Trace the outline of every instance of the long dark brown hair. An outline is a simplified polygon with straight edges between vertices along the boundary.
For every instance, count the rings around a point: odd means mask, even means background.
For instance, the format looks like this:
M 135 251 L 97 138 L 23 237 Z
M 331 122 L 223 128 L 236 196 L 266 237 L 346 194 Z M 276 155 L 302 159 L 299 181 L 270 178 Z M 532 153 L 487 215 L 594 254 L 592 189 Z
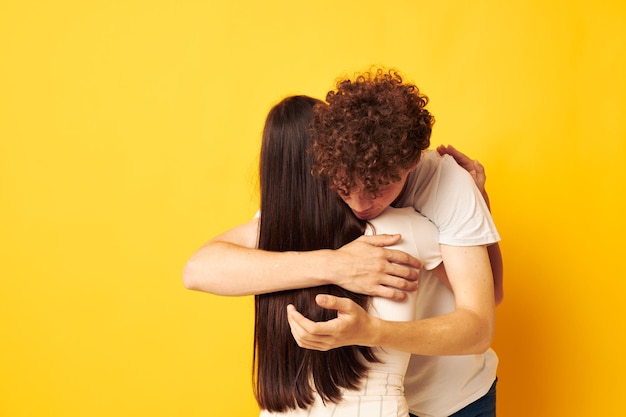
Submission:
M 260 219 L 258 249 L 274 251 L 305 251 L 321 249 L 336 249 L 360 236 L 364 230 L 365 224 L 354 216 L 350 210 L 320 177 L 311 174 L 312 157 L 309 152 L 311 142 L 309 127 L 313 107 L 322 102 L 306 96 L 292 96 L 283 100 L 271 109 L 266 120 L 261 150 L 260 165 L 261 213 Z M 286 306 L 291 303 L 305 316 L 315 321 L 325 321 L 336 317 L 336 311 L 321 309 L 314 301 L 316 294 L 323 293 L 349 297 L 365 308 L 369 297 L 350 292 L 333 285 L 263 294 L 255 296 L 255 395 L 260 408 L 279 413 L 296 408 L 305 408 L 314 402 L 313 388 L 324 401 L 337 402 L 341 399 L 341 388 L 355 389 L 368 368 L 368 363 L 377 361 L 370 348 L 354 346 L 343 347 L 324 352 L 300 348 L 292 337 L 287 319 Z

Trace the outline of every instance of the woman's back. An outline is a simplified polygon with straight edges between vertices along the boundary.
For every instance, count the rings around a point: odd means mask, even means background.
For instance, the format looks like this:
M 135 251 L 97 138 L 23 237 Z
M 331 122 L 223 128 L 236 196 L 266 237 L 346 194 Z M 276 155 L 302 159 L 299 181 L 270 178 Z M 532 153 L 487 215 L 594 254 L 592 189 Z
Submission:
M 390 248 L 403 251 L 421 260 L 424 266 L 420 273 L 420 281 L 430 279 L 433 274 L 431 271 L 442 262 L 438 241 L 438 230 L 435 225 L 412 208 L 395 208 L 389 207 L 378 217 L 370 221 L 376 234 L 391 234 L 398 233 L 402 234 L 402 240 Z M 369 312 L 374 316 L 390 321 L 408 321 L 415 320 L 417 292 L 408 292 L 405 301 L 395 301 L 379 297 L 372 297 Z M 411 353 L 402 352 L 386 348 L 376 348 L 374 352 L 381 363 L 371 365 L 370 369 L 385 372 L 405 375 Z M 374 234 L 369 229 L 366 234 Z
M 370 417 L 408 417 L 408 408 L 404 394 L 403 381 L 410 357 L 408 353 L 382 347 L 378 347 L 373 350 L 380 363 L 369 363 L 369 369 L 356 390 L 344 390 L 342 400 L 336 404 L 327 402 L 326 405 L 317 394 L 314 404 L 306 409 L 298 409 L 283 413 L 270 413 L 266 411 L 261 411 L 261 417 L 275 416 L 304 417 L 345 417 L 349 416 Z M 402 233 L 403 239 L 391 248 L 402 250 L 422 260 L 424 267 L 420 274 L 420 279 L 436 279 L 430 271 L 442 262 L 439 249 L 437 228 L 426 218 L 410 208 L 388 208 L 378 217 L 370 221 L 372 227 L 368 229 L 367 234 Z M 409 321 L 415 319 L 417 293 L 413 292 L 403 301 L 394 301 L 378 297 L 372 297 L 368 310 L 373 315 L 389 321 Z

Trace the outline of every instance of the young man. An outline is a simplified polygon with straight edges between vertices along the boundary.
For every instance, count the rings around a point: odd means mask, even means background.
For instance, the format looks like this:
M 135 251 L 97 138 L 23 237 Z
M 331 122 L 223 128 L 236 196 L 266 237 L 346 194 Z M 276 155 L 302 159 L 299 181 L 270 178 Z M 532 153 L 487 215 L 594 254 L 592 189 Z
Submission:
M 475 186 L 471 175 L 448 156 L 441 157 L 436 151 L 423 152 L 429 145 L 433 118 L 426 108 L 428 100 L 414 85 L 405 83 L 397 72 L 378 71 L 338 82 L 336 90 L 327 94 L 328 105 L 316 107 L 312 126 L 317 173 L 325 176 L 356 215 L 363 219 L 374 219 L 389 206 L 413 207 L 438 226 L 440 246 L 448 279 L 448 288 L 438 282 L 420 282 L 416 320 L 411 322 L 385 322 L 370 315 L 349 300 L 323 295 L 318 297 L 318 305 L 338 311 L 338 318 L 327 322 L 312 323 L 289 306 L 289 319 L 294 337 L 301 347 L 324 350 L 347 345 L 382 346 L 413 353 L 405 381 L 405 390 L 411 412 L 420 416 L 487 416 L 495 414 L 495 384 L 498 358 L 490 348 L 495 322 L 495 298 L 499 302 L 502 296 L 502 265 L 498 244 L 499 236 L 491 218 L 483 182 L 482 194 Z M 452 154 L 478 177 L 480 168 L 450 147 L 439 151 Z
M 326 175 L 348 205 L 360 218 L 374 218 L 388 206 L 413 206 L 438 226 L 442 253 L 451 289 L 434 288 L 433 297 L 425 297 L 415 321 L 399 323 L 376 320 L 347 300 L 326 296 L 319 297 L 319 305 L 339 310 L 339 318 L 325 323 L 312 323 L 290 308 L 290 322 L 294 336 L 301 346 L 323 350 L 351 344 L 389 347 L 415 353 L 406 378 L 406 392 L 412 412 L 421 416 L 472 415 L 472 408 L 485 406 L 495 411 L 495 395 L 490 394 L 495 383 L 497 356 L 489 349 L 494 327 L 494 282 L 496 300 L 501 298 L 501 260 L 497 245 L 485 246 L 500 240 L 488 212 L 482 167 L 451 148 L 441 148 L 439 152 L 453 154 L 469 171 L 462 170 L 450 156 L 441 157 L 434 151 L 422 153 L 429 145 L 432 118 L 425 108 L 427 100 L 413 85 L 404 83 L 396 73 L 379 71 L 344 81 L 327 98 L 329 105 L 321 107 L 313 125 L 318 138 L 315 149 L 320 175 Z M 256 250 L 256 219 L 210 240 L 190 259 L 185 268 L 184 283 L 189 288 L 225 295 L 245 295 L 333 283 L 353 291 L 400 300 L 415 287 L 420 261 L 402 252 L 384 249 L 398 240 L 400 236 L 369 236 L 360 238 L 336 251 L 291 252 L 273 253 Z M 468 171 L 482 188 L 478 191 Z M 447 298 L 440 296 L 448 290 Z

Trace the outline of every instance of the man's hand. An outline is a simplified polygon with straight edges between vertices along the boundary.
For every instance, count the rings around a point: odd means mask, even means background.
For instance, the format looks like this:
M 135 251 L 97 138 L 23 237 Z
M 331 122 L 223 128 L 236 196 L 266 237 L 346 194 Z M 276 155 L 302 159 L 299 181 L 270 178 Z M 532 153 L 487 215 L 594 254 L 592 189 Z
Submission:
M 337 310 L 338 314 L 337 318 L 324 322 L 313 322 L 298 312 L 293 305 L 287 305 L 288 319 L 292 334 L 298 345 L 303 348 L 324 351 L 343 346 L 353 345 L 372 346 L 373 336 L 376 330 L 377 319 L 369 314 L 365 310 L 348 298 L 342 298 L 324 294 L 319 294 L 316 298 L 316 303 L 323 308 Z
M 331 279 L 333 283 L 353 292 L 373 296 L 377 296 L 400 301 L 406 298 L 406 291 L 415 291 L 418 287 L 419 268 L 423 267 L 420 260 L 402 251 L 384 248 L 396 243 L 401 239 L 401 235 L 377 235 L 373 236 L 362 236 L 333 252 L 334 256 L 327 261 L 336 268 Z
M 484 192 L 486 177 L 484 168 L 480 162 L 476 160 L 473 160 L 466 155 L 459 151 L 451 145 L 441 145 L 437 147 L 437 152 L 441 155 L 447 154 L 453 157 L 459 165 L 469 172 L 473 178 L 477 186 L 481 192 Z
M 441 145 L 437 147 L 438 154 L 442 155 L 446 154 L 452 156 L 460 166 L 470 173 L 483 197 L 488 207 L 490 206 L 489 198 L 485 189 L 486 177 L 485 171 L 483 166 L 478 160 L 473 160 L 466 155 L 459 151 L 451 145 Z

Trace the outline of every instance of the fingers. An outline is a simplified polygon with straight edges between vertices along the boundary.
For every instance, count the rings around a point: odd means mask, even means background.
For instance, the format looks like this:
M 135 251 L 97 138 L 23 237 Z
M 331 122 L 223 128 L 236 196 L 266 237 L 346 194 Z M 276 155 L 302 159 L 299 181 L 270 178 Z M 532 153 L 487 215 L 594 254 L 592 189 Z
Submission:
M 473 162 L 475 173 L 476 171 L 476 181 L 480 189 L 480 185 L 484 186 L 484 185 L 486 181 L 486 176 L 484 167 L 479 161 L 475 160 Z
M 393 276 L 387 276 L 381 285 L 378 285 L 372 295 L 396 301 L 402 301 L 406 299 L 408 291 L 409 292 L 417 291 L 419 287 L 417 280 L 410 280 Z
M 387 261 L 396 264 L 404 265 L 419 269 L 422 269 L 423 264 L 420 260 L 409 254 L 403 251 L 394 249 L 387 249 L 385 255 Z M 405 277 L 410 279 L 410 276 Z M 417 276 L 414 278 L 417 279 Z
M 357 318 L 363 314 L 367 314 L 360 306 L 350 299 L 323 294 L 316 295 L 316 303 L 323 308 L 337 310 L 338 314 L 337 318 L 322 322 L 314 322 L 298 313 L 292 304 L 287 307 L 288 319 L 292 334 L 297 344 L 301 347 L 324 351 L 338 347 L 347 345 L 354 344 L 354 340 L 350 338 L 350 334 L 356 329 L 360 329 Z
M 462 166 L 467 169 L 473 165 L 474 161 L 466 155 L 455 148 L 451 145 L 441 145 L 436 148 L 440 155 L 448 154 L 454 158 L 458 164 Z
M 457 163 L 471 174 L 475 181 L 477 186 L 481 192 L 484 192 L 484 185 L 486 181 L 486 174 L 483 165 L 478 161 L 472 159 L 452 146 L 453 145 L 441 145 L 436 148 L 440 155 L 448 154 L 454 158 Z
M 295 330 L 298 334 L 309 333 L 311 332 L 307 330 L 313 328 L 316 323 L 305 317 L 299 312 L 295 309 L 297 308 L 291 304 L 287 306 L 288 320 L 289 324 L 292 329 L 292 334 Z
M 403 291 L 396 290 L 392 288 L 384 286 L 379 286 L 373 295 L 383 298 L 395 301 L 404 301 L 407 297 L 407 293 Z
M 392 265 L 393 271 L 389 272 L 386 277 L 381 280 L 380 284 L 386 287 L 389 287 L 393 289 L 405 291 L 414 291 L 418 289 L 419 271 L 412 268 L 401 267 L 396 265 Z
M 484 166 L 477 160 L 473 160 L 474 168 L 476 169 L 477 173 L 484 173 Z
M 372 252 L 369 256 L 375 257 L 374 256 L 383 258 L 389 262 L 410 266 L 418 269 L 422 267 L 422 262 L 413 256 L 403 251 L 395 249 L 384 249 L 384 252 Z M 390 235 L 386 235 L 363 236 L 359 237 L 357 241 L 368 244 L 375 247 L 382 247 L 391 246 L 399 241 L 401 238 L 401 234 Z
M 395 244 L 399 242 L 401 238 L 401 234 L 392 234 L 394 235 L 386 234 L 378 234 L 380 235 L 365 236 L 365 235 L 358 238 L 357 240 L 377 247 L 381 247 L 390 246 Z
M 443 156 L 443 155 L 448 153 L 447 150 L 448 146 L 444 145 L 440 145 L 436 147 L 438 153 Z
M 348 266 L 339 274 L 343 278 L 335 283 L 354 292 L 401 301 L 406 298 L 406 292 L 417 290 L 417 281 L 419 277 L 419 270 L 422 266 L 422 262 L 415 257 L 403 251 L 396 249 L 390 249 L 386 247 L 397 243 L 401 238 L 401 234 L 389 235 L 362 236 L 339 249 L 336 253 L 341 254 L 339 265 L 343 263 Z M 330 304 L 327 308 L 341 309 L 338 305 Z M 331 298 L 329 302 L 338 302 Z
M 423 264 L 420 260 L 402 251 L 393 249 L 385 249 L 384 258 L 386 261 L 379 271 L 383 274 L 379 277 L 378 285 L 371 295 L 373 295 L 398 301 L 403 301 L 406 297 L 406 292 L 416 291 L 418 288 L 419 270 L 422 268 Z
M 418 289 L 419 271 L 422 268 L 423 264 L 420 260 L 402 251 L 393 249 L 386 249 L 385 257 L 386 261 L 381 271 L 384 275 L 379 278 L 379 284 L 375 291 L 374 295 L 394 300 L 401 301 L 406 298 L 406 292 L 416 291 Z
M 328 327 L 328 322 L 317 323 L 310 320 L 297 311 L 293 305 L 287 305 L 288 320 L 292 334 L 298 346 L 304 348 L 325 351 L 331 348 L 330 344 L 325 341 L 331 338 L 327 335 L 331 332 L 324 327 Z
M 336 310 L 340 312 L 349 312 L 353 310 L 356 305 L 353 301 L 347 298 L 339 297 L 331 295 L 325 294 L 318 294 L 315 299 L 316 303 L 322 308 Z

